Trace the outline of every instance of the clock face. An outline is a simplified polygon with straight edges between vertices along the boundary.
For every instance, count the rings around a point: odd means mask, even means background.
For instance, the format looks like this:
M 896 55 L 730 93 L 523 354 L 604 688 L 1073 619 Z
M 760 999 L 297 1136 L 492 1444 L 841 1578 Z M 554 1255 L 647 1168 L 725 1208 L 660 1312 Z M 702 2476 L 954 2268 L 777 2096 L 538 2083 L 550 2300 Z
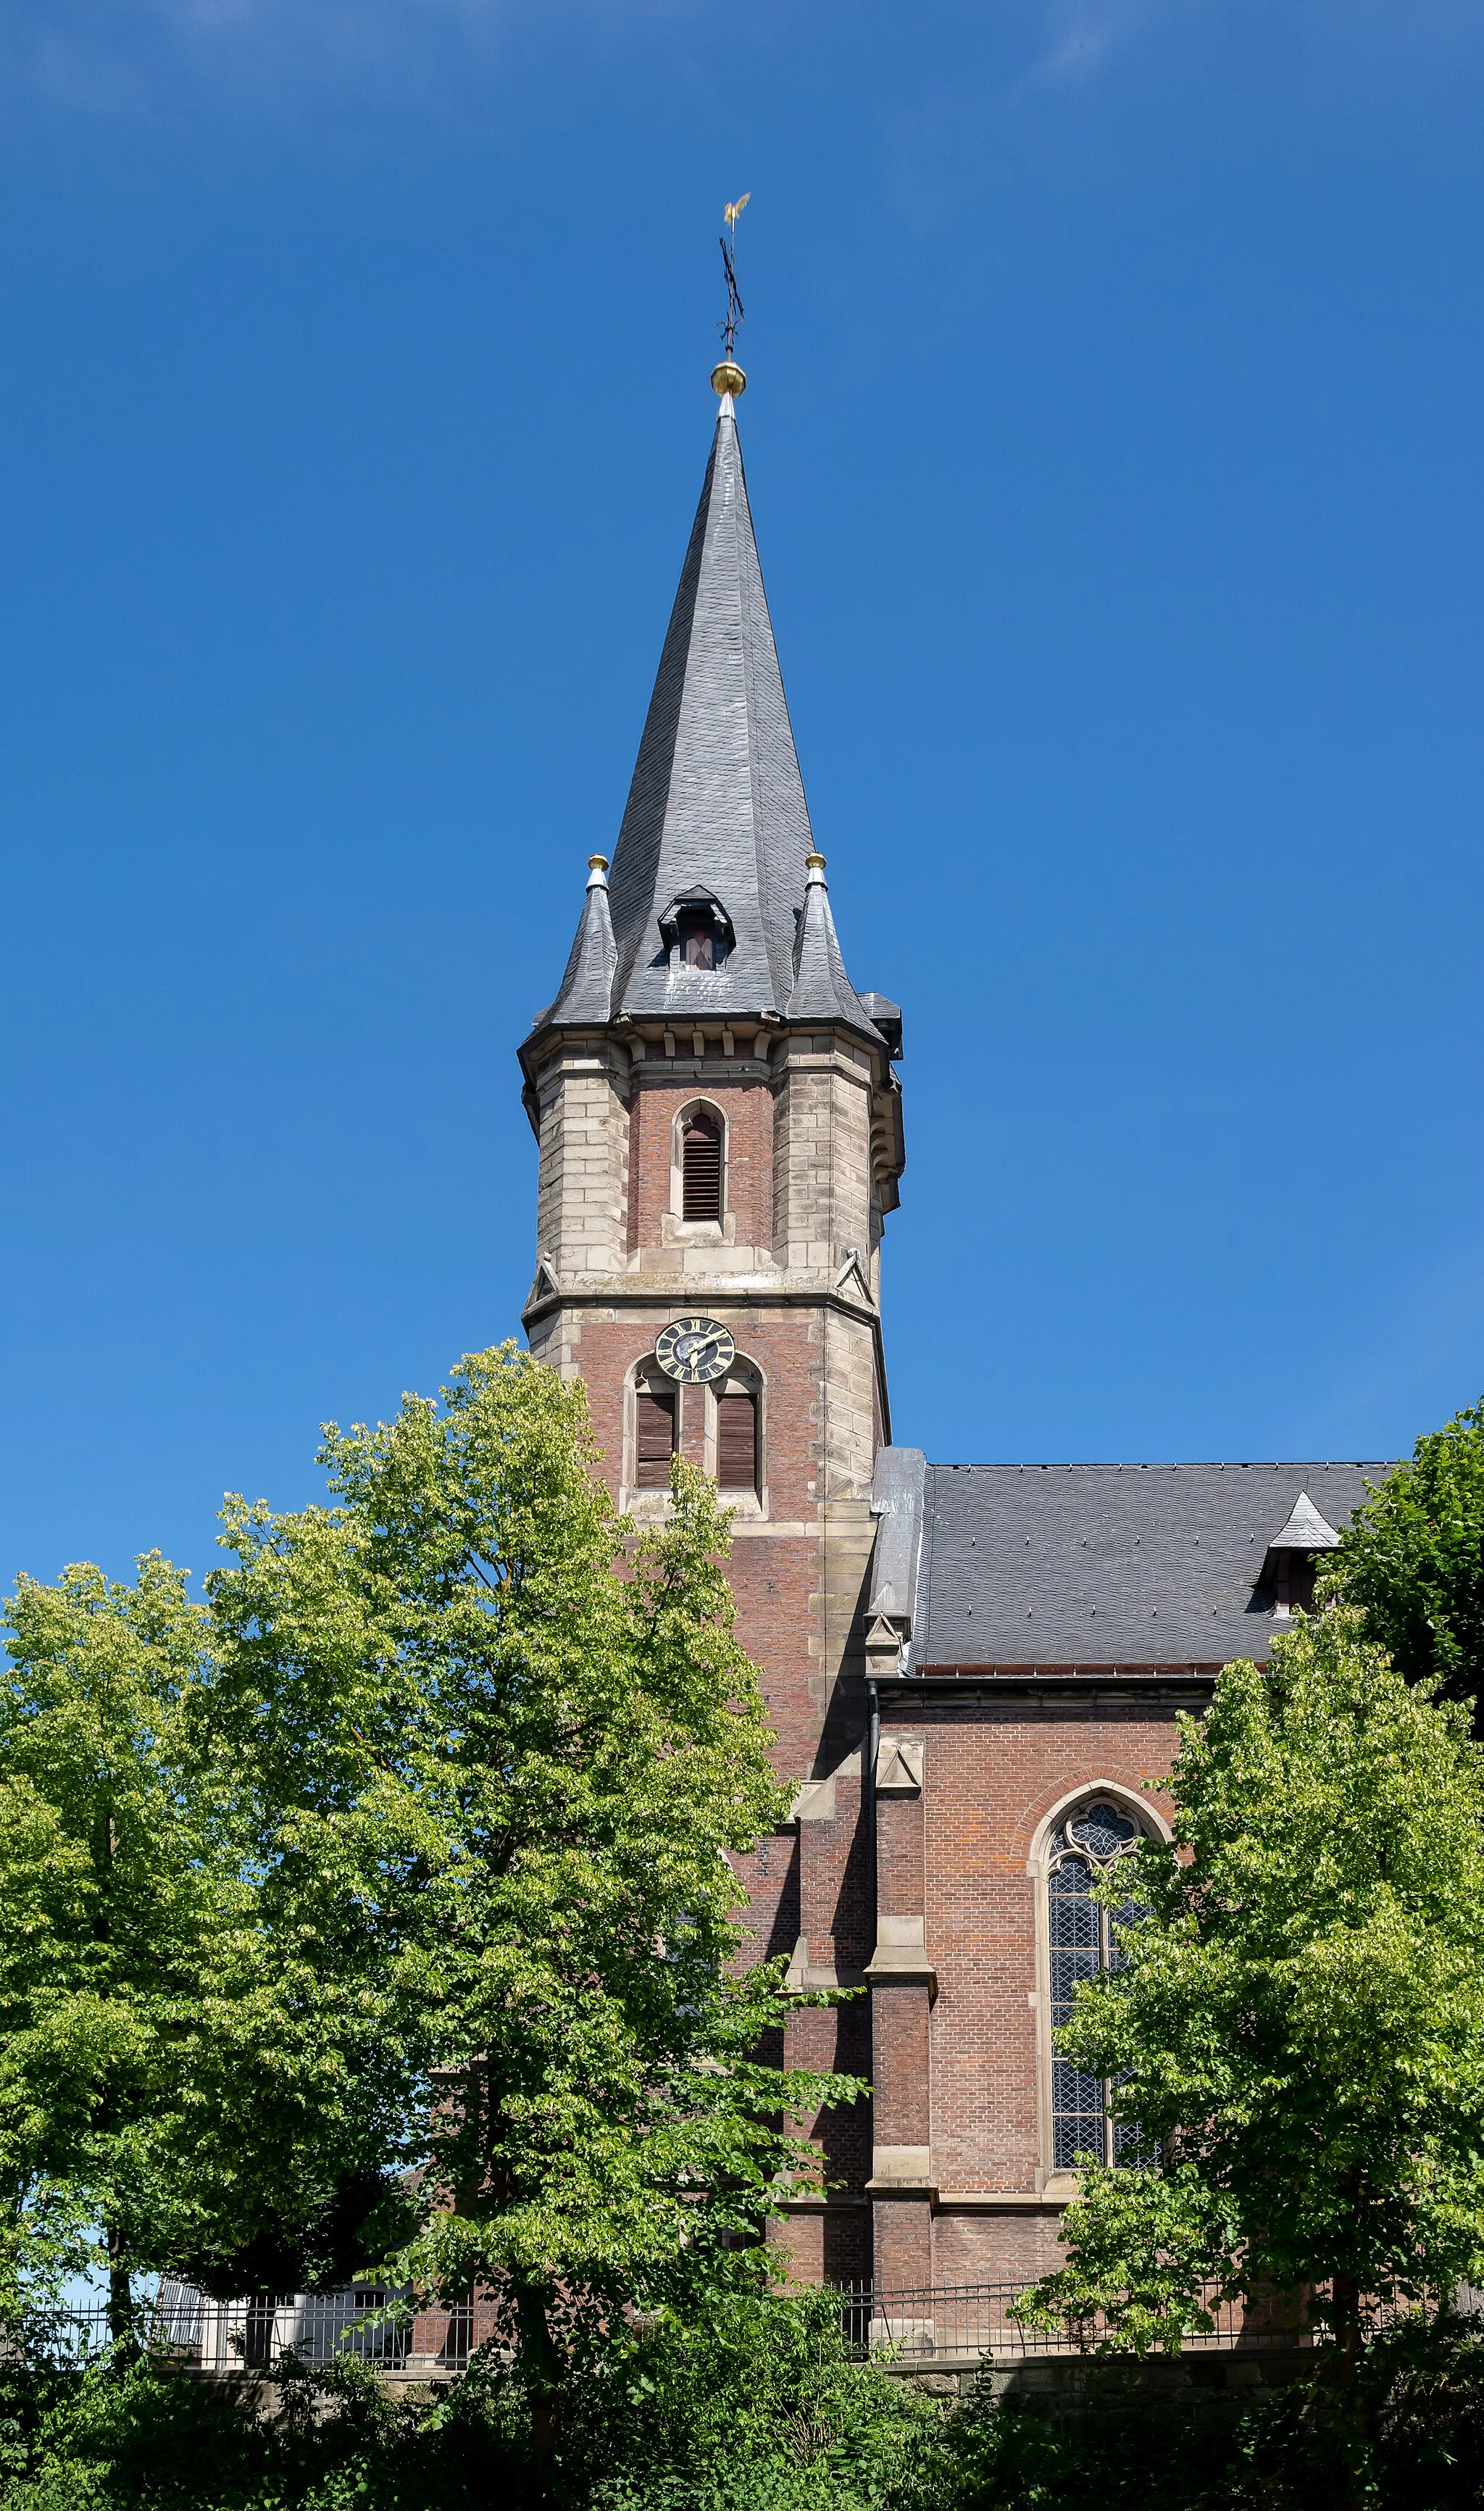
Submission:
M 735 1360 L 736 1348 L 733 1336 L 725 1327 L 706 1317 L 687 1317 L 669 1325 L 659 1335 L 656 1346 L 656 1360 L 666 1374 L 681 1384 L 704 1384 L 723 1376 Z

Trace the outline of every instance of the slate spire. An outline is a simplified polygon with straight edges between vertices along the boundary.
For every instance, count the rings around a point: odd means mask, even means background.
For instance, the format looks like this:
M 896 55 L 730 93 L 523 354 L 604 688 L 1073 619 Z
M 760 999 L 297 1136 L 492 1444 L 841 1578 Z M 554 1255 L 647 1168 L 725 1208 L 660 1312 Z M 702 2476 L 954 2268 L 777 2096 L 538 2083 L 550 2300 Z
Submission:
M 876 1036 L 873 1022 L 848 980 L 829 904 L 824 856 L 813 850 L 807 858 L 805 901 L 794 946 L 794 978 L 785 1008 L 789 1020 L 840 1023 Z
M 590 857 L 586 901 L 558 993 L 544 1022 L 604 1024 L 609 1021 L 617 952 L 608 901 L 607 858 L 597 853 Z
M 591 893 L 557 1000 L 540 1023 L 597 1020 L 601 974 L 611 945 L 607 1017 L 721 1018 L 789 1014 L 791 997 L 807 1000 L 809 1017 L 837 1017 L 877 1035 L 848 982 L 823 895 L 815 907 L 808 877 L 814 842 L 756 549 L 731 389 L 723 389 L 710 457 L 665 642 L 612 866 L 605 911 L 612 913 L 606 941 L 596 929 Z M 682 938 L 689 913 L 712 935 L 715 965 L 688 965 Z M 817 943 L 814 931 L 821 910 L 826 932 Z M 717 368 L 717 388 L 734 370 Z

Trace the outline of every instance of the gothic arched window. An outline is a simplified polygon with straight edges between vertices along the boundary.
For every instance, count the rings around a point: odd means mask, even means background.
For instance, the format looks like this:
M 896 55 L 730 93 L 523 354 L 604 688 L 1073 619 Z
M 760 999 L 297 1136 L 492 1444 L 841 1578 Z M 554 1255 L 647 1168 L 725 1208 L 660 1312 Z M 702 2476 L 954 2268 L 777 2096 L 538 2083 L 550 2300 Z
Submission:
M 1071 2019 L 1077 1985 L 1122 1965 L 1114 1927 L 1136 1919 L 1143 1912 L 1131 1896 L 1113 1910 L 1091 1897 L 1094 1881 L 1136 1853 L 1145 1835 L 1129 1814 L 1104 1796 L 1082 1806 L 1056 1828 L 1047 1855 L 1046 1878 L 1050 2028 L 1053 2035 Z M 1109 2116 L 1109 2085 L 1055 2053 L 1054 2038 L 1050 2064 L 1051 2163 L 1056 2172 L 1073 2170 L 1077 2154 L 1089 2152 L 1110 2163 L 1137 2160 L 1137 2131 L 1117 2125 Z

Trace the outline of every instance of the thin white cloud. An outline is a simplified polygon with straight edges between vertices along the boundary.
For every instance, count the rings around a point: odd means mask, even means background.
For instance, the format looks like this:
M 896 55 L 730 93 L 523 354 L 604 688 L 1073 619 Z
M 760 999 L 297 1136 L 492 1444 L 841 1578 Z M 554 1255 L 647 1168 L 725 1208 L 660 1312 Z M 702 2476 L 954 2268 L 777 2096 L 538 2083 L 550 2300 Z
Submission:
M 1042 45 L 1018 83 L 1021 91 L 1087 79 L 1097 72 L 1112 55 L 1123 49 L 1188 0 L 1053 0 L 1046 15 Z
M 417 89 L 476 60 L 496 60 L 510 37 L 583 22 L 595 34 L 615 36 L 676 14 L 693 14 L 702 0 L 12 0 L 0 19 L 0 88 L 100 113 L 144 108 L 184 92 L 215 91 L 249 108 L 307 91 Z
M 143 109 L 214 94 L 248 111 L 300 96 L 343 92 L 431 93 L 474 64 L 498 62 L 512 47 L 551 35 L 616 44 L 668 26 L 736 41 L 767 25 L 770 40 L 786 46 L 789 13 L 782 0 L 764 0 L 742 20 L 728 19 L 722 0 L 6 0 L 0 11 L 0 96 L 28 94 L 92 112 Z M 1288 27 L 1313 54 L 1441 58 L 1484 32 L 1484 0 L 979 0 L 987 19 L 1020 31 L 1024 67 L 1010 76 L 986 70 L 987 90 L 958 99 L 981 112 L 1096 80 L 1109 66 L 1139 49 L 1152 52 L 1176 24 L 1214 31 L 1244 17 Z M 805 7 L 850 19 L 850 0 L 803 0 Z M 931 111 L 932 38 L 922 47 Z
M 1333 59 L 1341 52 L 1359 58 L 1401 52 L 1421 60 L 1436 60 L 1474 43 L 1484 28 L 1484 0 L 1304 0 L 1301 7 L 1292 0 L 1042 0 L 1038 42 L 1015 93 L 1090 79 L 1113 59 L 1181 19 L 1197 25 L 1268 18 L 1292 40 L 1292 51 Z

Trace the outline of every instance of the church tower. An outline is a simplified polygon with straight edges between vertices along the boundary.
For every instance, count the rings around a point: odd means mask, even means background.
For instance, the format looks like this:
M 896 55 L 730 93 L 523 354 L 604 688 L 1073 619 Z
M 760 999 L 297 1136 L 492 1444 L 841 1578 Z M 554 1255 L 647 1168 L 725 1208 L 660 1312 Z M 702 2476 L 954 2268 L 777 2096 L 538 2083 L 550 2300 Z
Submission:
M 733 1581 L 742 1642 L 760 1666 L 781 1771 L 802 1781 L 794 1824 L 758 1851 L 746 1879 L 758 1951 L 789 1953 L 798 1985 L 856 1984 L 872 1953 L 869 1852 L 860 1813 L 867 1726 L 864 1601 L 875 1529 L 870 1499 L 877 1451 L 891 1438 L 880 1315 L 880 1242 L 903 1165 L 896 1005 L 852 987 L 835 930 L 822 857 L 815 847 L 755 544 L 735 414 L 742 371 L 728 362 L 712 378 L 721 397 L 713 443 L 613 859 L 591 856 L 586 901 L 560 987 L 520 1048 L 526 1103 L 540 1145 L 536 1276 L 523 1317 L 532 1352 L 586 1384 L 594 1428 L 618 1500 L 640 1521 L 666 1510 L 670 1453 L 677 1449 L 715 1477 L 734 1517 Z M 825 2122 L 831 2175 L 850 2183 L 839 2200 L 802 2206 L 789 2226 L 801 2270 L 833 2277 L 869 2272 L 869 2124 L 857 2109 Z M 859 1999 L 840 2010 L 803 2012 L 789 2032 L 789 2062 L 869 2071 L 869 2021 Z

